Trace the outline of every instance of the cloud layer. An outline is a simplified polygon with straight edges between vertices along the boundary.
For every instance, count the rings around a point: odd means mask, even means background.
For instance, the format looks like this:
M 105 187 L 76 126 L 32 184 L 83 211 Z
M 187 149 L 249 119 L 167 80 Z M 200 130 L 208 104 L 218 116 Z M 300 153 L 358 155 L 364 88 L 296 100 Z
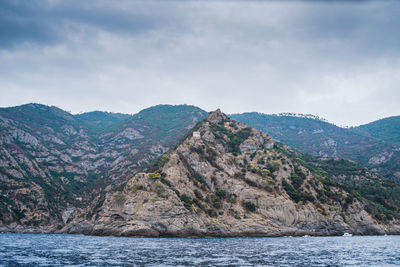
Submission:
M 356 125 L 391 115 L 400 115 L 400 34 L 400 1 L 111 1 L 0 1 L 0 107 L 33 102 L 55 105 L 73 112 L 100 110 L 134 113 L 145 107 L 162 103 L 180 104 L 184 103 L 196 105 L 207 110 L 220 108 L 227 113 L 257 111 L 266 113 L 289 112 L 313 113 L 341 125 Z

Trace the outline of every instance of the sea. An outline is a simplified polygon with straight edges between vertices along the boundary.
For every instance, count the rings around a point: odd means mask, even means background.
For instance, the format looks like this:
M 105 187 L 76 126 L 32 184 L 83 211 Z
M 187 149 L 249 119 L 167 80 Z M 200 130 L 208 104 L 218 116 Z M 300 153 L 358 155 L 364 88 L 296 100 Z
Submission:
M 60 234 L 27 234 L 1 233 L 0 238 L 0 266 L 400 266 L 400 236 L 347 236 L 325 237 L 287 237 L 251 238 L 152 238 L 130 237 L 106 237 Z

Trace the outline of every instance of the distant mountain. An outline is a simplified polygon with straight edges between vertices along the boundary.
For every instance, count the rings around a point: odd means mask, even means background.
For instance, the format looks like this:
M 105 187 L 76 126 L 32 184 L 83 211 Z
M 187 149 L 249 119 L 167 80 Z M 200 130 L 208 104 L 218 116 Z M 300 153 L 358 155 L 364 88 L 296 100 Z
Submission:
M 385 176 L 394 179 L 400 179 L 400 145 L 387 142 L 377 138 L 363 135 L 355 131 L 339 127 L 314 117 L 293 116 L 289 114 L 279 115 L 272 115 L 257 113 L 252 113 L 234 114 L 229 116 L 234 119 L 243 122 L 272 136 L 272 137 L 301 151 L 315 156 L 341 158 L 352 160 L 364 166 L 376 171 Z
M 92 205 L 94 210 L 97 204 L 101 206 L 104 194 L 100 193 L 117 187 L 132 175 L 173 146 L 196 122 L 204 118 L 207 113 L 196 107 L 183 105 L 179 106 L 161 105 L 147 109 L 133 116 L 100 112 L 88 113 L 75 116 L 58 108 L 35 104 L 29 104 L 16 107 L 0 109 L 0 225 L 10 225 L 14 230 L 31 228 L 55 229 L 64 225 L 75 209 Z M 159 120 L 164 120 L 170 123 L 163 123 Z
M 365 169 L 354 163 L 344 160 L 319 160 L 299 153 L 287 146 L 276 142 L 269 136 L 244 124 L 231 120 L 218 110 L 210 113 L 206 119 L 199 123 L 179 142 L 177 146 L 166 153 L 143 173 L 136 174 L 119 190 L 107 193 L 104 204 L 96 215 L 85 220 L 79 218 L 69 223 L 62 231 L 82 233 L 82 225 L 85 225 L 85 233 L 95 235 L 140 236 L 268 236 L 291 235 L 342 235 L 345 231 L 357 234 L 367 234 L 400 233 L 399 215 L 400 207 L 400 185 Z
M 73 116 L 81 121 L 85 123 L 94 130 L 101 131 L 114 124 L 132 117 L 132 115 L 125 114 L 119 113 L 115 113 L 98 111 L 95 111 L 91 112 L 84 113 L 78 114 Z
M 395 117 L 390 117 L 382 119 L 363 125 L 356 127 L 349 128 L 350 131 L 366 136 L 373 137 L 383 140 L 387 142 L 400 143 L 400 116 L 393 116 Z

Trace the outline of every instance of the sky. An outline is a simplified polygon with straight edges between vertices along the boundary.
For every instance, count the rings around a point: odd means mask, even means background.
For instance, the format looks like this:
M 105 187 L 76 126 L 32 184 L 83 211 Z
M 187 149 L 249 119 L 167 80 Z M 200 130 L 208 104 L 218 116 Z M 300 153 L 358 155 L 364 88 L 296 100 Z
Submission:
M 8 107 L 32 102 L 56 106 L 73 113 L 100 110 L 133 114 L 144 108 L 159 104 L 190 104 L 209 111 L 219 108 L 226 113 L 256 112 L 269 113 L 288 112 L 314 114 L 338 125 L 351 126 L 363 124 L 377 119 L 400 114 L 400 1 L 313 0 L 307 1 L 268 1 L 234 0 L 206 1 L 187 0 L 176 1 L 68 0 L 13 1 L 0 0 L 0 107 Z

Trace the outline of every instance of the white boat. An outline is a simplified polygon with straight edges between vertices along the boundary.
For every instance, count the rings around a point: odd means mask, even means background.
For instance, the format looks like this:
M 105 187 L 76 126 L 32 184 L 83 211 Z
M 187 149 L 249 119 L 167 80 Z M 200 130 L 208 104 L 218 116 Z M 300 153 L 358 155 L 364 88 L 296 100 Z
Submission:
M 343 236 L 352 236 L 352 234 L 348 233 L 344 233 Z

